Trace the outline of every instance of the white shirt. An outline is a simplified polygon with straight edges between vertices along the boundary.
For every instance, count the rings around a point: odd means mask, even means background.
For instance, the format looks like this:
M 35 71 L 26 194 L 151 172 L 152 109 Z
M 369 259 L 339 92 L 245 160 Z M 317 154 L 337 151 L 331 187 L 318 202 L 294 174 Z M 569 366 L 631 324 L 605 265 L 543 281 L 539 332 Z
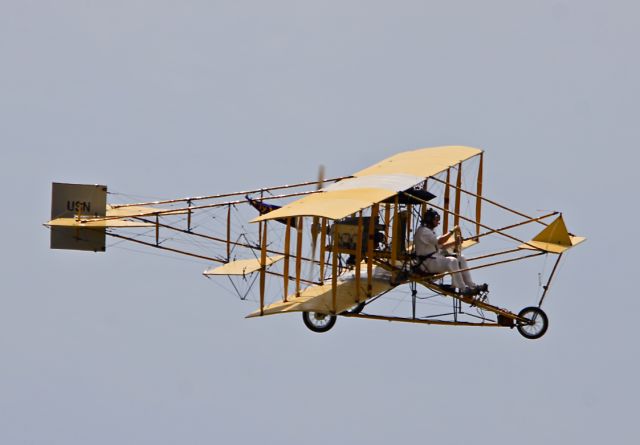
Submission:
M 438 238 L 433 230 L 425 226 L 420 226 L 416 231 L 414 238 L 414 243 L 415 247 L 416 255 L 421 256 L 426 256 L 435 253 L 439 250 L 438 242 Z

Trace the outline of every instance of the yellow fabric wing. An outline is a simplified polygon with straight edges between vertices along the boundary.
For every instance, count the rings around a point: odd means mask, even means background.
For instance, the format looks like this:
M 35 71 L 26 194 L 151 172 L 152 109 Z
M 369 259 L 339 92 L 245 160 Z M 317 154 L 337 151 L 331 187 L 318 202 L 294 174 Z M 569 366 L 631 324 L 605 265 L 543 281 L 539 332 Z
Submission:
M 476 148 L 463 146 L 442 146 L 440 147 L 423 148 L 417 150 L 402 152 L 386 159 L 372 166 L 362 170 L 353 175 L 357 177 L 369 175 L 375 175 L 401 173 L 414 175 L 424 177 L 432 176 L 441 172 L 448 168 L 482 153 L 482 150 Z
M 264 307 L 264 315 L 270 315 L 283 313 L 308 311 L 329 314 L 333 312 L 333 299 L 331 283 L 320 285 L 312 285 L 301 291 L 298 297 L 294 294 L 288 296 L 287 301 L 279 301 Z M 358 296 L 356 284 L 353 274 L 339 278 L 336 285 L 336 313 L 340 314 L 356 305 Z M 395 287 L 389 283 L 389 276 L 382 268 L 374 267 L 372 283 L 372 296 L 376 296 Z M 367 281 L 365 275 L 360 281 L 361 290 L 360 295 L 361 301 L 365 300 Z M 247 318 L 260 316 L 260 309 L 248 315 Z M 362 266 L 362 271 L 366 273 L 366 266 Z
M 207 276 L 212 275 L 238 275 L 243 276 L 258 271 L 261 267 L 260 260 L 256 258 L 246 259 L 233 261 L 218 267 L 214 267 L 206 270 L 203 274 Z M 284 255 L 276 255 L 266 258 L 265 265 L 268 266 L 284 258 Z
M 481 149 L 459 146 L 448 146 L 444 147 L 426 148 L 400 153 L 356 173 L 354 177 L 342 180 L 317 193 L 307 196 L 259 217 L 255 218 L 252 222 L 291 217 L 306 216 L 324 217 L 335 220 L 343 218 L 363 209 L 387 199 L 419 183 L 425 179 L 461 162 L 482 153 Z

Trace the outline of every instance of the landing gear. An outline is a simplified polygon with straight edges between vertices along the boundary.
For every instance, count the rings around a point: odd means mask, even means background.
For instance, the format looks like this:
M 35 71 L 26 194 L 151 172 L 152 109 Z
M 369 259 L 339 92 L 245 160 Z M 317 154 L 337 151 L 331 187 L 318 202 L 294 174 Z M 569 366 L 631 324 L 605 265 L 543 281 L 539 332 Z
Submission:
M 303 312 L 302 316 L 304 323 L 311 331 L 319 333 L 326 332 L 328 331 L 335 325 L 337 317 L 334 315 L 323 314 L 315 312 Z
M 518 315 L 519 318 L 516 322 L 516 327 L 521 335 L 528 339 L 537 339 L 541 337 L 546 333 L 548 326 L 548 317 L 539 307 L 527 307 L 520 311 Z
M 349 310 L 347 312 L 351 314 L 357 314 L 361 313 L 365 306 L 366 306 L 366 302 L 361 302 Z

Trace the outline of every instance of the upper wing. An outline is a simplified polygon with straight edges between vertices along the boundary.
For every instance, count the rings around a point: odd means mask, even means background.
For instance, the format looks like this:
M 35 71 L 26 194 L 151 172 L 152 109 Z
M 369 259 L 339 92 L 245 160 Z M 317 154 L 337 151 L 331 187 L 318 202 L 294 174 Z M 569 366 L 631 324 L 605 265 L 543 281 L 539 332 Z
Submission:
M 401 173 L 419 176 L 423 178 L 437 174 L 455 165 L 481 153 L 481 149 L 463 146 L 442 146 L 438 147 L 424 148 L 411 151 L 401 152 L 378 163 L 354 174 L 357 177 L 369 175 L 390 174 Z
M 437 174 L 457 164 L 483 152 L 479 149 L 461 146 L 444 146 L 404 152 L 395 155 L 356 173 L 350 178 L 342 180 L 324 189 L 320 192 L 302 198 L 271 212 L 255 218 L 252 222 L 282 218 L 302 216 L 315 216 L 333 219 L 340 219 L 385 200 L 422 182 L 426 178 Z

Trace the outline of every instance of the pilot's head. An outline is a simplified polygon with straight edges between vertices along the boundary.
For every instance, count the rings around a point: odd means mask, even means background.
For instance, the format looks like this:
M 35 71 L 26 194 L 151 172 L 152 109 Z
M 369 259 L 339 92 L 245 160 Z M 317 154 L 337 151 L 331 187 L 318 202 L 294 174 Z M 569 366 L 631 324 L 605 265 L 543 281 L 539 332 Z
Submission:
M 437 227 L 440 222 L 440 216 L 436 210 L 429 208 L 422 216 L 422 224 L 431 229 Z

